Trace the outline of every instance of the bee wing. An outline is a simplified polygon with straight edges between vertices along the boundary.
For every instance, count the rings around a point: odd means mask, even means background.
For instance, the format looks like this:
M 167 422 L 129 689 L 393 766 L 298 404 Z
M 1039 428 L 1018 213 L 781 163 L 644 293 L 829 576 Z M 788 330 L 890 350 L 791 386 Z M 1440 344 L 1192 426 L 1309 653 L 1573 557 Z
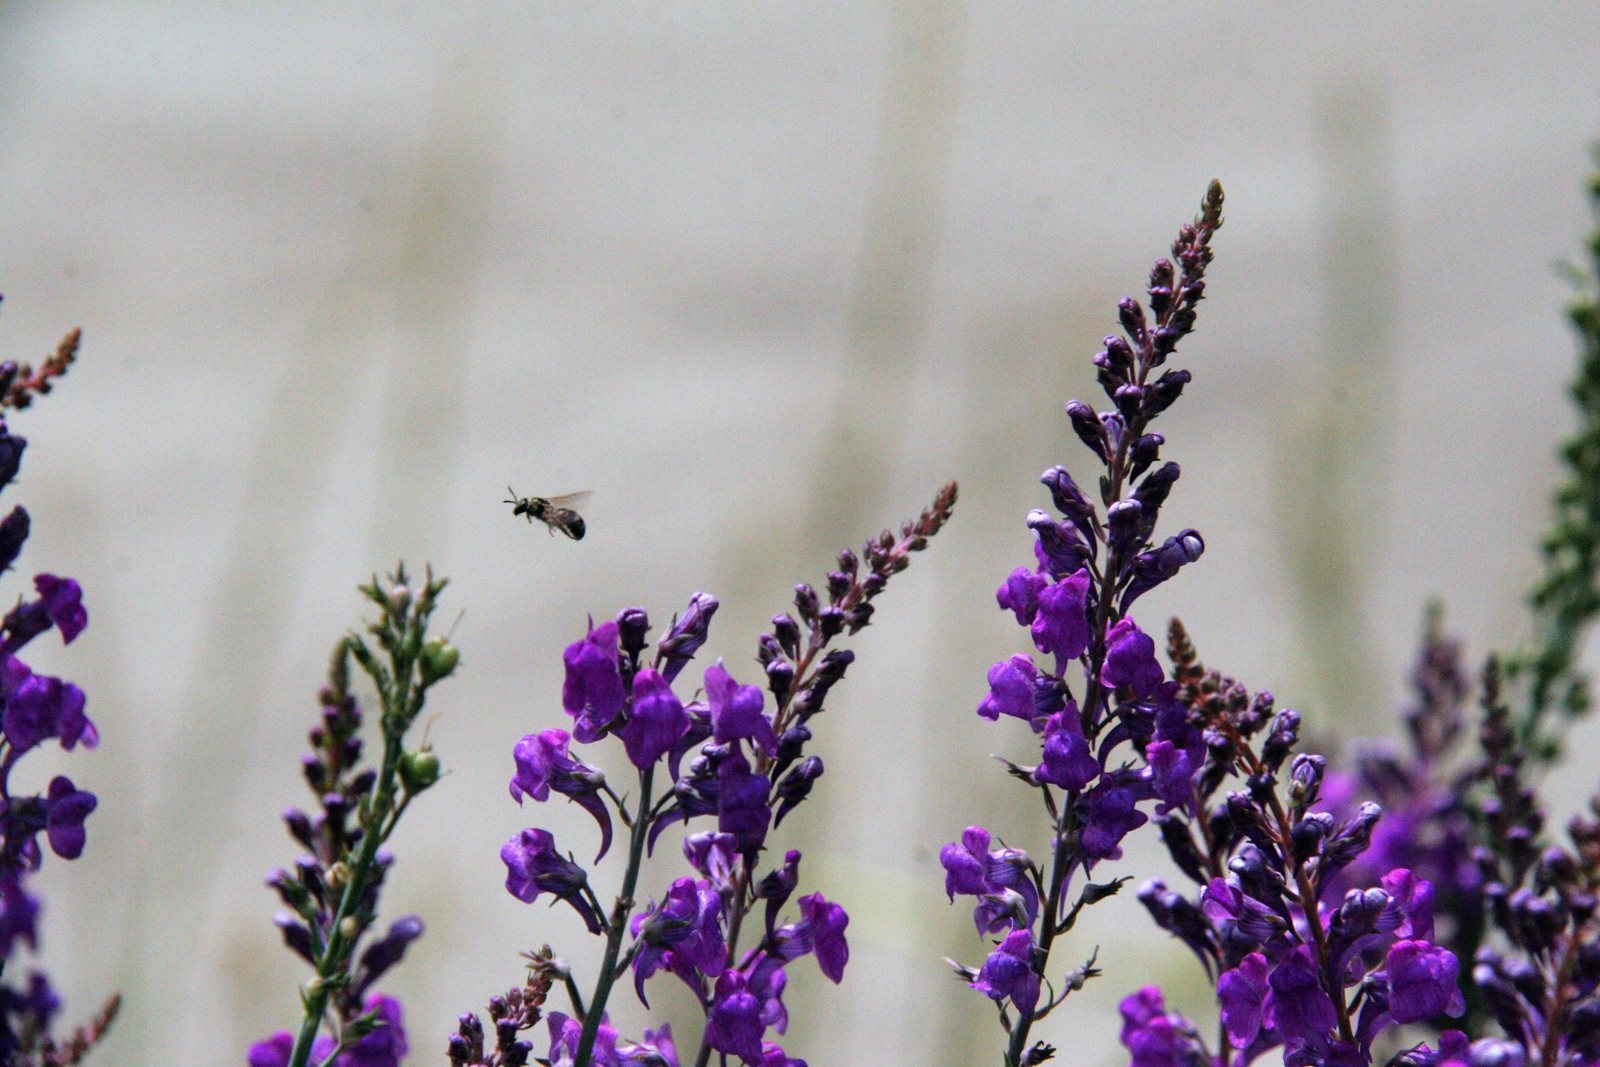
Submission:
M 593 493 L 588 490 L 584 490 L 565 495 L 545 498 L 548 504 L 554 507 L 575 510 L 586 502 Z

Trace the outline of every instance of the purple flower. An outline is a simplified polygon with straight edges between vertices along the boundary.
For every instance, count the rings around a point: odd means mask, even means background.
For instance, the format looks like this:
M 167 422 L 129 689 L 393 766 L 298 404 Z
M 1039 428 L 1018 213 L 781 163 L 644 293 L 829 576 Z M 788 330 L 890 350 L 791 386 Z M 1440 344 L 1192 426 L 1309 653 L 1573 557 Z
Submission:
M 39 899 L 22 887 L 20 871 L 14 870 L 0 872 L 0 958 L 10 959 L 17 941 L 25 941 L 32 949 L 37 947 L 37 920 L 40 909 Z
M 1032 965 L 1033 941 L 1031 931 L 1026 929 L 1012 930 L 986 959 L 976 979 L 969 985 L 997 1002 L 1009 997 L 1016 1008 L 1025 1017 L 1031 1014 L 1036 1006 L 1040 989 L 1040 980 Z
M 98 742 L 97 732 L 84 714 L 85 696 L 77 686 L 52 677 L 35 674 L 16 657 L 8 657 L 0 674 L 0 692 L 5 696 L 5 707 L 0 719 L 6 738 L 18 753 L 29 750 L 50 737 L 59 737 L 64 748 L 71 749 L 81 740 L 90 749 Z
M 1059 671 L 1067 661 L 1078 658 L 1087 649 L 1090 637 L 1087 613 L 1087 599 L 1091 579 L 1086 567 L 1040 592 L 1038 600 L 1038 609 L 1031 626 L 1033 639 L 1040 652 L 1056 655 Z
M 1268 991 L 1268 964 L 1266 958 L 1257 951 L 1244 956 L 1237 968 L 1223 973 L 1217 984 L 1217 995 L 1221 1008 L 1221 1018 L 1234 1048 L 1246 1048 L 1254 1040 L 1260 1029 L 1265 1001 Z
M 293 1034 L 280 1030 L 267 1039 L 253 1044 L 249 1050 L 247 1060 L 249 1067 L 287 1067 L 292 1054 L 295 1038 Z
M 996 933 L 1007 927 L 1022 928 L 1031 926 L 1038 909 L 1038 891 L 1034 882 L 1032 863 L 1026 852 L 1019 849 L 1004 848 L 988 851 L 990 836 L 982 827 L 968 827 L 959 843 L 946 844 L 940 851 L 941 864 L 946 868 L 946 888 L 951 900 L 957 894 L 978 896 L 979 903 L 973 912 L 979 934 Z
M 1392 931 L 1397 938 L 1431 941 L 1433 937 L 1433 924 L 1432 907 L 1435 889 L 1430 881 L 1416 877 L 1412 871 L 1403 868 L 1390 871 L 1381 880 L 1381 884 L 1402 913 L 1403 921 Z
M 940 852 L 940 861 L 946 872 L 945 883 L 948 897 L 953 904 L 955 894 L 978 895 L 988 891 L 986 872 L 988 847 L 992 837 L 984 828 L 973 826 L 963 832 L 961 843 L 944 844 Z
M 1034 771 L 1035 780 L 1071 790 L 1081 789 L 1100 775 L 1102 767 L 1092 752 L 1083 731 L 1079 710 L 1075 701 L 1068 701 L 1063 710 L 1050 716 L 1045 725 L 1042 762 Z
M 87 625 L 87 613 L 82 604 L 82 591 L 78 582 L 69 578 L 61 578 L 48 573 L 35 576 L 34 583 L 44 605 L 45 610 L 62 635 L 63 643 L 71 643 Z
M 1101 682 L 1113 691 L 1127 685 L 1131 687 L 1137 699 L 1147 699 L 1165 679 L 1155 655 L 1154 639 L 1141 631 L 1130 617 L 1125 617 L 1116 623 L 1107 634 L 1107 648 L 1105 662 L 1101 674 Z
M 705 1043 L 716 1051 L 736 1055 L 748 1064 L 760 1065 L 763 1055 L 761 1040 L 765 1028 L 761 1020 L 762 1002 L 746 988 L 746 976 L 730 969 L 717 980 L 705 1032 Z
M 573 1067 L 581 1040 L 583 1023 L 560 1012 L 551 1012 L 547 1019 L 550 1036 L 549 1059 L 552 1067 Z M 597 1028 L 590 1061 L 591 1067 L 622 1067 L 616 1049 L 618 1033 L 603 1017 Z
M 977 708 L 977 715 L 996 722 L 1002 714 L 1032 722 L 1037 713 L 1036 688 L 1040 675 L 1030 656 L 1019 654 L 992 665 L 987 674 L 990 692 Z
M 808 1067 L 807 1062 L 803 1060 L 789 1058 L 781 1047 L 772 1042 L 764 1042 L 762 1046 L 763 1056 L 760 1062 L 760 1067 Z
M 1027 626 L 1032 623 L 1038 608 L 1039 594 L 1049 583 L 1045 576 L 1026 568 L 1017 568 L 1007 578 L 1005 582 L 997 589 L 996 598 L 1000 608 L 1013 612 L 1019 625 Z
M 614 1062 L 619 1067 L 682 1067 L 672 1038 L 670 1025 L 664 1023 L 659 1030 L 644 1029 L 644 1041 L 624 1043 L 617 1049 Z
M 771 810 L 769 805 L 770 781 L 768 776 L 754 773 L 744 756 L 734 747 L 717 767 L 718 783 L 717 813 L 719 831 L 733 836 L 740 852 L 751 852 L 762 847 L 771 819 Z
M 634 677 L 632 689 L 632 714 L 628 722 L 619 732 L 631 761 L 639 769 L 646 769 L 667 753 L 690 728 L 689 717 L 665 678 L 652 668 L 643 668 Z
M 1113 779 L 1105 778 L 1086 795 L 1084 810 L 1085 825 L 1082 832 L 1082 849 L 1087 860 L 1116 859 L 1121 857 L 1120 841 L 1127 834 L 1147 822 L 1149 818 L 1135 807 L 1137 799 L 1133 791 L 1116 783 Z
M 731 834 L 708 831 L 687 835 L 682 846 L 686 857 L 693 868 L 720 888 L 732 885 L 737 871 L 736 860 L 738 853 L 737 842 Z
M 764 696 L 758 687 L 737 684 L 719 662 L 706 669 L 704 680 L 714 740 L 722 745 L 741 739 L 751 738 L 769 757 L 777 751 L 777 739 L 770 721 L 763 712 Z
M 658 654 L 662 664 L 662 673 L 669 684 L 707 640 L 710 623 L 719 606 L 717 598 L 707 593 L 697 592 L 692 597 L 683 615 L 676 620 L 658 644 Z
M 803 918 L 800 925 L 815 952 L 819 966 L 825 976 L 835 983 L 840 983 L 849 957 L 849 951 L 844 932 L 850 920 L 842 906 L 827 901 L 818 893 L 798 899 Z
M 80 857 L 86 841 L 85 820 L 97 807 L 97 799 L 94 794 L 76 789 L 70 779 L 57 775 L 49 784 L 46 802 L 46 819 L 47 837 L 53 851 L 64 859 L 71 860 Z
M 617 1053 L 617 1067 L 681 1067 L 672 1037 L 669 1024 L 663 1024 L 658 1030 L 644 1029 L 644 1041 L 628 1045 Z
M 1146 749 L 1146 760 L 1151 770 L 1152 782 L 1158 797 L 1170 808 L 1180 808 L 1186 805 L 1193 791 L 1193 776 L 1196 770 L 1189 754 L 1178 748 L 1170 741 L 1160 740 L 1151 742 Z
M 367 1012 L 375 1012 L 380 1025 L 375 1029 L 358 1040 L 341 1054 L 335 1062 L 335 1067 L 397 1067 L 409 1049 L 403 1024 L 402 1009 L 398 1001 L 388 996 L 373 993 L 363 1004 Z
M 1458 962 L 1453 953 L 1424 941 L 1404 939 L 1391 947 L 1386 959 L 1388 978 L 1389 1010 L 1396 1022 L 1403 1024 L 1418 1022 L 1440 1014 L 1460 1015 L 1465 1004 L 1457 986 Z
M 425 927 L 420 917 L 414 914 L 404 916 L 394 922 L 384 936 L 373 942 L 362 952 L 360 963 L 360 975 L 357 986 L 357 992 L 364 992 L 385 973 L 402 959 L 409 944 L 422 936 Z
M 568 646 L 563 656 L 566 671 L 563 689 L 563 707 L 576 721 L 572 736 L 581 743 L 589 743 L 599 738 L 622 711 L 626 700 L 618 659 L 618 624 L 610 620 L 595 628 L 591 618 L 589 631 L 585 638 Z
M 552 835 L 541 829 L 525 829 L 502 846 L 501 857 L 507 868 L 506 888 L 512 895 L 526 903 L 532 903 L 543 891 L 572 904 L 583 918 L 591 933 L 599 933 L 602 927 L 599 917 L 584 892 L 587 885 L 587 875 L 581 867 L 556 853 Z
M 1180 1015 L 1166 1013 L 1160 989 L 1148 986 L 1121 1001 L 1119 1010 L 1123 1018 L 1120 1039 L 1131 1054 L 1131 1067 L 1190 1067 L 1211 1063 L 1192 1025 Z
M 1298 944 L 1273 971 L 1268 978 L 1269 992 L 1265 1006 L 1266 1020 L 1291 1047 L 1322 1044 L 1337 1021 L 1336 1009 L 1321 983 L 1319 970 L 1311 948 L 1305 944 Z
M 0 523 L 0 571 L 8 570 L 19 554 L 29 534 L 30 528 L 30 518 L 24 507 L 16 506 Z
M 630 923 L 633 934 L 645 944 L 634 957 L 635 987 L 641 1003 L 649 1007 L 643 984 L 664 964 L 686 964 L 701 974 L 715 978 L 721 974 L 725 965 L 726 950 L 721 928 L 722 897 L 710 883 L 682 877 L 675 881 L 659 907 L 652 905 L 643 913 L 635 915 Z M 669 949 L 674 959 L 667 960 Z
M 596 863 L 606 854 L 612 839 L 612 826 L 609 811 L 599 794 L 606 780 L 600 769 L 571 757 L 569 753 L 569 735 L 563 730 L 551 729 L 522 737 L 515 747 L 513 754 L 516 772 L 509 784 L 510 795 L 521 804 L 525 795 L 539 802 L 546 802 L 552 790 L 568 797 L 591 815 L 599 825 L 602 837 Z

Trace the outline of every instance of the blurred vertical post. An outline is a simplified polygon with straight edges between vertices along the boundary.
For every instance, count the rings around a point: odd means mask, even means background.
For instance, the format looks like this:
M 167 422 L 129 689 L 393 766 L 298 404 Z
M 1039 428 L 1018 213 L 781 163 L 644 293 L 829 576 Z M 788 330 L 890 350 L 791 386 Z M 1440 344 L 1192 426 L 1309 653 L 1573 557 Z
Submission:
M 1319 123 L 1321 240 L 1324 302 L 1314 382 L 1290 447 L 1277 449 L 1279 501 L 1275 511 L 1284 527 L 1304 655 L 1301 668 L 1310 672 L 1310 705 L 1322 714 L 1316 721 L 1338 720 L 1367 726 L 1385 720 L 1381 666 L 1386 665 L 1363 622 L 1366 562 L 1385 542 L 1379 524 L 1396 374 L 1392 360 L 1396 276 L 1386 97 L 1370 83 L 1359 83 L 1323 98 Z

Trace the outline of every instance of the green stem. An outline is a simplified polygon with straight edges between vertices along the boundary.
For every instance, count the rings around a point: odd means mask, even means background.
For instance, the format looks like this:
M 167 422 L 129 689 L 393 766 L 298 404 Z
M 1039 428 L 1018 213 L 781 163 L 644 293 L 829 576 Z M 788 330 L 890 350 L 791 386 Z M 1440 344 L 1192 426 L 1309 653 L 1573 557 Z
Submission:
M 397 768 L 402 749 L 400 733 L 386 731 L 384 759 L 370 813 L 368 827 L 335 914 L 330 924 L 328 940 L 317 969 L 317 976 L 304 999 L 306 1011 L 287 1067 L 305 1067 L 327 1006 L 334 979 L 341 973 L 352 945 L 345 936 L 345 920 L 353 915 L 366 889 L 383 835 L 380 831 L 385 814 L 393 807 L 397 781 Z
M 611 916 L 604 958 L 585 1019 L 574 1061 L 575 1067 L 588 1067 L 599 1028 L 615 977 L 616 966 L 633 906 L 633 897 L 641 867 L 650 820 L 643 816 L 650 808 L 654 766 L 640 771 L 640 797 L 636 810 L 640 816 L 634 820 L 630 838 L 628 864 L 621 889 Z

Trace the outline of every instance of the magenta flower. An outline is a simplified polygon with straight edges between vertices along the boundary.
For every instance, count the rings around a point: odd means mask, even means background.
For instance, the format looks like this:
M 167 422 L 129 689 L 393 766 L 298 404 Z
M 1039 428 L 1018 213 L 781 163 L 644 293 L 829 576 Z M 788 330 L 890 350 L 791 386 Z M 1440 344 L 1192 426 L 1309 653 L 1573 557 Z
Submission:
M 649 767 L 667 753 L 691 728 L 688 716 L 666 679 L 652 668 L 643 668 L 634 677 L 632 687 L 632 714 L 627 724 L 618 731 L 631 762 L 641 770 Z
M 589 743 L 600 738 L 624 708 L 626 698 L 618 661 L 618 624 L 610 620 L 595 628 L 591 620 L 588 635 L 568 646 L 563 656 L 566 671 L 563 689 L 563 708 L 576 719 L 572 737 L 582 743 Z

